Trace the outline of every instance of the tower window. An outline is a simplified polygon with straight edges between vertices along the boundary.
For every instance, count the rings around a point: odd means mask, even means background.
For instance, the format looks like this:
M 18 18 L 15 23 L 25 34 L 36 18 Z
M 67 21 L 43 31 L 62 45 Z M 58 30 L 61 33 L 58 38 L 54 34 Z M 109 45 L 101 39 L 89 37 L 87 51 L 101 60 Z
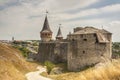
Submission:
M 98 43 L 98 40 L 97 37 L 95 43 Z
M 83 51 L 83 54 L 85 54 L 85 51 Z
M 72 41 L 75 41 L 75 39 L 72 39 Z
M 47 36 L 47 33 L 44 35 Z
M 87 39 L 82 39 L 85 41 L 87 41 Z
M 96 37 L 96 34 L 93 34 L 94 37 Z

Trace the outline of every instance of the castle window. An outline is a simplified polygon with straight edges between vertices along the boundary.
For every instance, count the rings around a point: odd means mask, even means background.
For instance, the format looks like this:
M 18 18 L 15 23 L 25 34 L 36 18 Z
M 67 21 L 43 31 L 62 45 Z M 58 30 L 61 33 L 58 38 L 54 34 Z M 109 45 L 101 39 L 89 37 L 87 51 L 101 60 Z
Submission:
M 94 37 L 96 37 L 96 34 L 93 34 Z
M 75 41 L 73 38 L 72 41 Z
M 87 41 L 87 39 L 82 39 L 85 41 Z
M 97 37 L 95 43 L 98 43 L 98 40 Z
M 83 34 L 81 34 L 81 38 L 83 38 Z
M 44 35 L 47 36 L 47 33 Z
M 83 54 L 85 54 L 85 51 L 83 51 Z

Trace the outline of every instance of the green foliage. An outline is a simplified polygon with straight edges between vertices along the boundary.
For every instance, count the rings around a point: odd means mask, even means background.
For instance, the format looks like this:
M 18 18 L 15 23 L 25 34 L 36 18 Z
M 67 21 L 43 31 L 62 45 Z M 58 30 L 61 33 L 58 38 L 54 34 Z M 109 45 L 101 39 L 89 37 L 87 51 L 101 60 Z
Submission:
M 27 56 L 30 52 L 26 47 L 22 47 L 14 45 L 13 47 L 18 49 L 23 53 L 21 54 L 25 57 L 27 57 Z
M 35 42 L 34 41 L 33 46 L 38 46 L 38 44 L 39 43 Z
M 114 42 L 112 46 L 112 50 L 113 54 L 117 54 L 120 55 L 120 42 Z
M 120 49 L 120 43 L 118 42 L 114 42 L 112 47 L 114 48 L 112 49 Z
M 20 47 L 19 50 L 22 51 L 23 56 L 26 57 L 27 57 L 27 56 L 30 52 L 27 48 L 23 47 Z
M 44 65 L 45 65 L 47 69 L 47 73 L 50 74 L 51 70 L 56 66 L 51 62 L 49 61 L 45 61 Z

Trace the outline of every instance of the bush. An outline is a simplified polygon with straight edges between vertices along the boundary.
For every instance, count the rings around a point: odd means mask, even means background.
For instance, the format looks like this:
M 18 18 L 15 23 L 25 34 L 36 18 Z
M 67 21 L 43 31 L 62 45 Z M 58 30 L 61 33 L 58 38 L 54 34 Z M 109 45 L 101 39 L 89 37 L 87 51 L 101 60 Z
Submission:
M 23 47 L 20 47 L 19 50 L 22 51 L 22 55 L 25 57 L 27 57 L 28 53 L 30 53 L 30 52 L 27 48 Z
M 23 53 L 21 54 L 25 57 L 27 57 L 30 52 L 27 48 L 18 46 L 17 45 L 13 45 L 14 48 L 18 49 Z
M 44 65 L 45 65 L 47 69 L 47 73 L 50 74 L 51 70 L 56 66 L 51 62 L 49 61 L 45 61 Z

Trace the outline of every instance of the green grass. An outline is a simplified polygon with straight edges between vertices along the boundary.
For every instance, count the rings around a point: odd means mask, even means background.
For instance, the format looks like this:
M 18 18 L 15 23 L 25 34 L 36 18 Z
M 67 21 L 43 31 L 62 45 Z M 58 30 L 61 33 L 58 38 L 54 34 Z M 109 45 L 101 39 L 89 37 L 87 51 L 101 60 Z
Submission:
M 107 62 L 100 66 L 96 67 L 92 67 L 83 71 L 77 72 L 69 72 L 57 75 L 49 75 L 49 77 L 53 78 L 55 80 L 120 80 L 120 60 L 113 60 L 112 62 L 108 61 L 110 62 Z

